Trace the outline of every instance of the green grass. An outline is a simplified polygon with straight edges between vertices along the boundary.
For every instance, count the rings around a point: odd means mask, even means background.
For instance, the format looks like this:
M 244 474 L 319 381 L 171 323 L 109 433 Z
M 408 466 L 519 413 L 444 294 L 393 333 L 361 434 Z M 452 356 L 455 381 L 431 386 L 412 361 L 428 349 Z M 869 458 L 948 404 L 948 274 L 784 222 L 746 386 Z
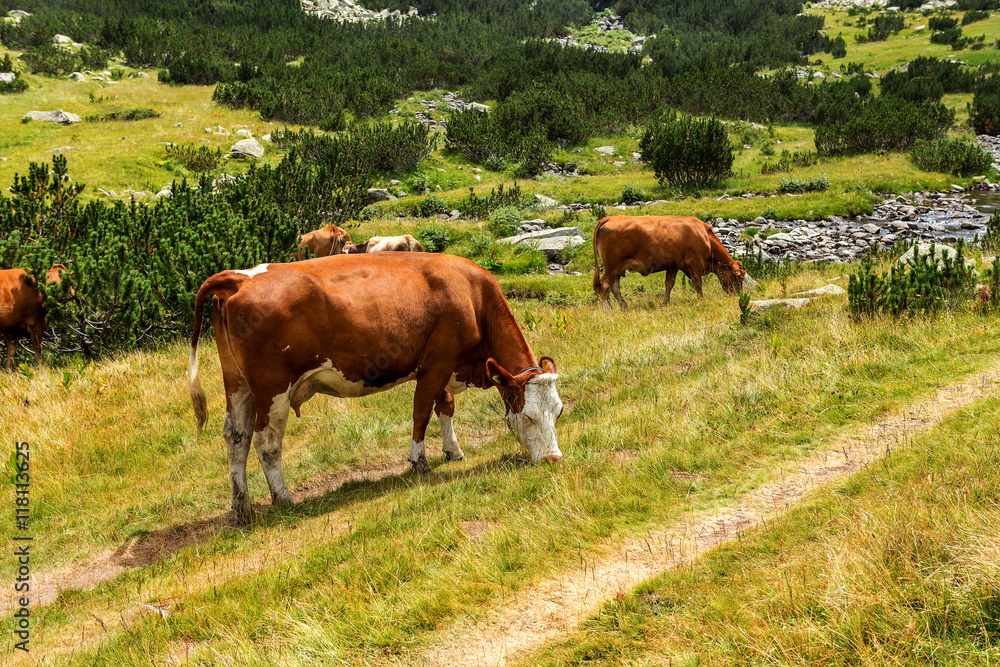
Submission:
M 768 479 L 776 463 L 807 455 L 816 445 L 815 433 L 836 434 L 864 424 L 954 378 L 971 372 L 999 350 L 996 322 L 960 312 L 931 321 L 849 323 L 842 298 L 817 302 L 806 311 L 757 319 L 740 328 L 736 303 L 709 280 L 704 301 L 680 284 L 665 310 L 660 277 L 625 279 L 623 289 L 633 308 L 627 313 L 597 309 L 588 277 L 532 275 L 501 278 L 519 322 L 540 322 L 526 334 L 537 354 L 551 354 L 560 365 L 560 392 L 567 407 L 557 429 L 565 458 L 559 466 L 526 466 L 518 444 L 499 423 L 496 392 L 472 391 L 459 395 L 456 426 L 469 460 L 445 465 L 440 454 L 431 457 L 434 473 L 355 483 L 279 512 L 267 510 L 254 525 L 197 540 L 94 590 L 64 593 L 55 604 L 39 609 L 33 650 L 61 664 L 161 662 L 181 649 L 212 663 L 304 664 L 317 654 L 357 663 L 410 655 L 460 616 L 478 617 L 487 604 L 579 561 L 580 553 L 598 554 L 639 529 L 677 520 L 690 511 L 712 508 Z M 10 418 L 0 426 L 0 441 L 29 440 L 32 448 L 36 572 L 46 572 L 137 540 L 189 534 L 201 521 L 227 510 L 229 493 L 220 431 L 224 400 L 211 341 L 201 347 L 201 371 L 211 414 L 204 438 L 195 440 L 185 378 L 186 342 L 85 367 L 44 368 L 8 378 L 0 390 Z M 303 407 L 303 418 L 290 421 L 283 465 L 291 488 L 355 466 L 404 457 L 409 435 L 412 392 L 402 388 L 364 399 L 341 401 L 318 397 Z M 844 279 L 839 268 L 823 267 L 791 277 L 789 291 Z M 250 489 L 257 502 L 266 502 L 266 487 L 256 464 L 250 464 Z M 135 616 L 136 602 L 167 605 L 170 617 Z M 477 540 L 466 536 L 462 522 L 483 521 L 493 529 Z M 694 488 L 671 477 L 677 470 L 702 477 Z M 12 560 L 0 558 L 0 579 L 12 575 Z M 780 294 L 781 285 L 765 284 L 765 297 Z M 11 525 L 1 523 L 0 539 L 9 540 Z M 75 375 L 68 389 L 63 387 L 63 370 Z M 429 440 L 440 438 L 432 423 Z
M 658 577 L 600 610 L 577 631 L 519 665 L 783 664 L 870 665 L 995 664 L 1000 643 L 1000 541 L 996 530 L 1000 492 L 997 399 L 988 396 L 910 443 L 896 447 L 891 456 L 810 499 L 778 523 L 743 535 L 740 540 L 714 550 L 688 567 Z

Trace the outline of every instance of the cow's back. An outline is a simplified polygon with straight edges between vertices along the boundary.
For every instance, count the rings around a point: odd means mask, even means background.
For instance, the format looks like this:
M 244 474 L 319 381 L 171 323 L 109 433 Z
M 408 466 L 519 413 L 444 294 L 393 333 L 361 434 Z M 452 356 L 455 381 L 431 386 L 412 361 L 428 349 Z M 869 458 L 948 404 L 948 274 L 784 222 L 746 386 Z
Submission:
M 635 270 L 645 275 L 662 270 L 701 270 L 712 254 L 707 225 L 697 217 L 669 216 L 608 216 L 596 235 L 597 250 L 607 270 L 616 275 L 622 269 Z
M 482 335 L 483 303 L 500 290 L 488 271 L 461 257 L 421 253 L 380 253 L 359 255 L 340 255 L 287 264 L 272 264 L 241 283 L 239 290 L 226 304 L 227 328 L 241 367 L 246 369 L 259 359 L 276 359 L 294 375 L 328 362 L 350 379 L 364 378 L 372 382 L 391 382 L 407 375 L 429 355 L 461 355 L 477 347 Z

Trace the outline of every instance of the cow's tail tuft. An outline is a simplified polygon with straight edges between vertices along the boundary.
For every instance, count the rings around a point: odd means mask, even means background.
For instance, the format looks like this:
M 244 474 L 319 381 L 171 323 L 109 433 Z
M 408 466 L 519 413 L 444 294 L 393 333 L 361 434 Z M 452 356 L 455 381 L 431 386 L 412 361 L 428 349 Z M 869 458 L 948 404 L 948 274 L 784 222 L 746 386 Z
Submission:
M 198 360 L 197 347 L 200 336 L 203 316 L 203 305 L 210 295 L 214 295 L 224 300 L 230 297 L 237 292 L 241 283 L 247 279 L 246 275 L 230 271 L 225 271 L 212 276 L 205 281 L 199 290 L 195 302 L 195 313 L 189 363 L 189 386 L 193 407 L 197 421 L 197 431 L 199 438 L 204 425 L 207 420 L 207 403 L 205 394 L 198 377 Z
M 601 268 L 598 250 L 598 235 L 600 230 L 609 219 L 608 217 L 603 217 L 595 226 L 593 232 L 593 246 L 594 260 L 593 289 L 600 297 L 603 291 L 600 276 Z

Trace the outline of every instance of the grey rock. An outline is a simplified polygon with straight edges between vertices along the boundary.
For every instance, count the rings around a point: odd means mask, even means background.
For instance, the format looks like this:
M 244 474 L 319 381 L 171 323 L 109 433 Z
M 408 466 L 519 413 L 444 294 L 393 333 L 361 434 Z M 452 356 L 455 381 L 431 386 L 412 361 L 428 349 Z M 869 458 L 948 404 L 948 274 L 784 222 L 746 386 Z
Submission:
M 846 293 L 846 290 L 839 286 L 834 284 L 830 284 L 823 287 L 796 293 L 791 296 L 796 297 L 814 297 L 832 295 L 841 295 Z
M 488 106 L 480 103 L 472 102 L 465 105 L 465 108 L 470 109 L 481 112 L 487 112 L 490 110 Z
M 64 44 L 68 45 L 73 43 L 73 40 L 69 37 L 64 35 L 56 34 L 51 40 L 53 44 L 58 44 L 62 45 Z
M 597 152 L 608 155 L 613 155 L 615 152 L 615 148 L 612 146 L 602 146 L 594 149 L 595 152 Z
M 12 72 L 7 73 L 0 73 L 0 82 L 6 83 L 10 83 L 14 81 L 16 77 L 16 74 Z
M 75 114 L 65 112 L 60 110 L 46 112 L 40 111 L 29 111 L 21 120 L 27 119 L 34 121 L 49 122 L 53 122 L 67 125 L 81 122 L 80 116 Z
M 866 224 L 862 226 L 862 230 L 863 229 L 871 234 L 876 234 L 881 230 L 877 225 L 870 223 Z
M 553 207 L 558 205 L 558 201 L 549 197 L 539 194 L 534 195 L 535 202 L 541 206 L 548 208 Z
M 232 146 L 230 150 L 231 157 L 238 158 L 250 158 L 259 159 L 263 157 L 264 153 L 264 148 L 260 143 L 253 139 L 243 139 Z
M 86 76 L 79 72 L 74 72 L 68 75 L 68 79 L 81 82 L 86 82 L 87 80 Z
M 751 301 L 750 306 L 752 311 L 773 308 L 798 309 L 810 304 L 810 298 L 790 298 L 788 299 L 776 299 L 756 301 Z
M 377 188 L 367 189 L 366 205 L 370 205 L 378 202 L 394 200 L 396 198 L 385 189 Z
M 47 153 L 60 153 L 76 149 L 72 146 L 64 146 L 62 147 L 56 148 L 45 151 Z

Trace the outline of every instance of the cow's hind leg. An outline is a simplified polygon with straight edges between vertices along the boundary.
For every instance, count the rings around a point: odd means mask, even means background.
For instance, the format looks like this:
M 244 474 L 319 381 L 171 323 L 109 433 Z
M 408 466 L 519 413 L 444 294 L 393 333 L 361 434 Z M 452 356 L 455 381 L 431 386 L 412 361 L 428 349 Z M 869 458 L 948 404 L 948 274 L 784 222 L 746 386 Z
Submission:
M 249 390 L 244 386 L 227 397 L 227 410 L 223 430 L 224 439 L 226 443 L 232 495 L 232 506 L 241 520 L 248 520 L 251 515 L 251 504 L 247 485 L 246 470 L 247 461 L 252 438 L 256 414 L 255 404 Z
M 610 287 L 611 290 L 619 304 L 622 309 L 627 309 L 627 304 L 621 294 L 620 289 L 620 281 L 622 276 L 616 276 L 612 281 Z
M 694 287 L 699 298 L 703 297 L 702 282 L 702 275 L 696 272 L 686 273 L 689 278 L 694 286 Z
M 4 336 L 6 344 L 6 372 L 11 373 L 13 370 L 13 362 L 16 345 L 15 337 L 11 334 L 5 333 Z
M 35 326 L 32 330 L 30 338 L 35 357 L 36 365 L 40 366 L 42 359 L 41 351 L 44 328 Z
M 674 287 L 677 274 L 677 269 L 672 270 L 667 270 L 665 277 L 665 303 L 670 304 L 670 297 L 673 287 Z
M 254 434 L 253 443 L 256 450 L 271 493 L 273 505 L 292 504 L 292 498 L 285 484 L 281 467 L 282 443 L 287 423 L 290 406 L 290 390 L 272 398 L 265 425 L 259 407 L 257 414 L 257 424 L 259 428 Z
M 441 429 L 444 455 L 447 461 L 461 461 L 466 458 L 458 443 L 453 426 L 453 419 L 455 404 L 454 397 L 449 391 L 445 391 L 436 399 L 434 410 L 438 417 Z

